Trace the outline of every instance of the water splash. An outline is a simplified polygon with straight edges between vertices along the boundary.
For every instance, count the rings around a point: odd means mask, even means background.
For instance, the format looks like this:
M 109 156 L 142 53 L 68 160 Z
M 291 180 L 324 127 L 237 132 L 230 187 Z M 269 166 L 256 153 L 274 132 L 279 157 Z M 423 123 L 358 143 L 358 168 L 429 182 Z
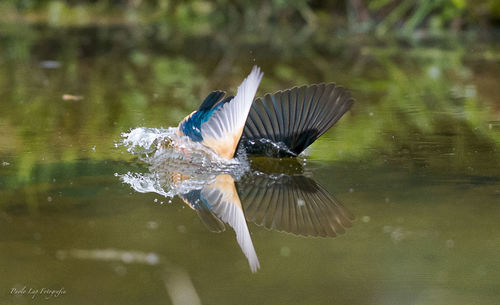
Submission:
M 211 150 L 200 143 L 193 141 L 187 137 L 178 135 L 176 126 L 165 129 L 138 127 L 127 133 L 122 133 L 122 140 L 119 145 L 126 147 L 127 151 L 148 165 L 149 173 L 143 173 L 129 172 L 125 174 L 117 174 L 125 184 L 129 184 L 136 192 L 147 193 L 152 192 L 170 198 L 176 195 L 203 188 L 203 186 L 214 182 L 216 177 L 221 174 L 230 174 L 235 180 L 239 180 L 250 168 L 246 155 L 243 151 L 239 151 L 236 158 L 229 160 L 220 157 Z

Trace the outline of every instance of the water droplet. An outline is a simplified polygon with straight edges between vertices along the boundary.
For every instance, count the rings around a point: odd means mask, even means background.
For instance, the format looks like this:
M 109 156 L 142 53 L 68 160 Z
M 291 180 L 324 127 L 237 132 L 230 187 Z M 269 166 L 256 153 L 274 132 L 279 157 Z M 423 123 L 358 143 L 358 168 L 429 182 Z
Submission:
M 282 247 L 281 247 L 280 251 L 280 255 L 286 257 L 290 256 L 291 252 L 290 248 L 285 246 L 284 246 Z
M 147 225 L 149 229 L 157 229 L 158 227 L 158 223 L 154 221 L 149 221 Z
M 159 260 L 159 258 L 157 254 L 153 253 L 148 253 L 146 257 L 146 262 L 151 265 L 155 265 L 158 264 Z
M 305 206 L 305 202 L 304 200 L 299 198 L 297 201 L 297 205 L 298 207 L 302 207 Z

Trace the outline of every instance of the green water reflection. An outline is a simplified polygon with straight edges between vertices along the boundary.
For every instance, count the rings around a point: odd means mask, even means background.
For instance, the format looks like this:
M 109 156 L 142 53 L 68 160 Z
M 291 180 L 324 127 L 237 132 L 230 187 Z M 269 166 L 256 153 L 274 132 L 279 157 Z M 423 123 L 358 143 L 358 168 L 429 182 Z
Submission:
M 269 32 L 261 37 L 248 35 L 222 36 L 184 36 L 174 30 L 160 26 L 65 28 L 3 25 L 0 29 L 0 224 L 0 303 L 26 304 L 35 302 L 29 296 L 12 294 L 12 288 L 64 288 L 67 293 L 51 299 L 51 303 L 166 304 L 179 302 L 175 291 L 185 291 L 190 303 L 221 304 L 492 304 L 499 300 L 500 248 L 500 104 L 498 100 L 500 45 L 456 39 L 407 43 L 399 41 L 373 41 L 361 37 L 332 39 L 323 33 L 279 33 L 277 42 Z M 352 110 L 310 148 L 303 169 L 357 218 L 350 229 L 337 238 L 305 238 L 247 223 L 262 268 L 253 275 L 231 232 L 212 234 L 177 196 L 171 201 L 156 194 L 140 194 L 123 184 L 114 173 L 147 172 L 147 168 L 115 144 L 122 133 L 138 126 L 157 127 L 174 126 L 213 89 L 235 89 L 254 63 L 260 65 L 265 73 L 259 94 L 303 84 L 333 81 L 349 88 L 357 101 Z

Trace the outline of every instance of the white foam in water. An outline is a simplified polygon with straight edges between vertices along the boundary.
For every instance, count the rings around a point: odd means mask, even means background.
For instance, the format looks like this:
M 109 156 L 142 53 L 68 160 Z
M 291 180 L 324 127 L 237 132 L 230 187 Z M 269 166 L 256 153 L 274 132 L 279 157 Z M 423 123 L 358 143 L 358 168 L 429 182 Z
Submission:
M 142 152 L 139 150 L 149 150 L 153 144 L 153 143 L 157 143 L 175 133 L 176 128 L 163 129 L 139 127 L 132 130 L 128 133 L 122 133 L 121 135 L 123 139 L 120 143 L 127 147 L 127 151 L 131 152 L 132 154 L 136 154 Z
M 155 178 L 154 175 L 141 174 L 137 173 L 131 173 L 129 172 L 123 175 L 118 175 L 121 177 L 122 181 L 130 185 L 135 191 L 142 193 L 146 193 L 153 192 L 165 196 L 170 196 L 161 186 Z
M 187 137 L 178 135 L 176 126 L 167 129 L 138 127 L 127 133 L 122 133 L 122 140 L 120 144 L 126 147 L 129 152 L 148 165 L 149 173 L 134 173 L 118 174 L 122 181 L 128 184 L 136 191 L 142 193 L 154 193 L 170 198 L 176 195 L 203 188 L 204 185 L 212 183 L 219 174 L 230 174 L 237 181 L 250 168 L 244 152 L 239 152 L 238 157 L 230 160 L 219 157 L 210 149 L 197 142 L 192 141 Z

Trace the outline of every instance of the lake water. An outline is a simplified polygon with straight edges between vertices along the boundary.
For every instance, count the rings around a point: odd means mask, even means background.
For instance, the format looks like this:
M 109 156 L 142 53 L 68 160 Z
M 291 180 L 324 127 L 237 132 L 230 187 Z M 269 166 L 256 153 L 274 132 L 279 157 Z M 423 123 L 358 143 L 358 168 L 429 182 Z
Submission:
M 500 79 L 500 44 L 459 38 L 375 41 L 362 37 L 332 39 L 324 33 L 278 34 L 279 41 L 268 32 L 261 37 L 240 34 L 234 37 L 183 35 L 168 27 L 105 27 L 53 29 L 39 26 L 2 25 L 0 33 L 0 304 L 200 304 L 495 304 L 500 298 L 500 105 L 498 86 Z M 148 177 L 162 171 L 129 152 L 121 143 L 123 134 L 138 127 L 163 128 L 174 126 L 197 106 L 211 90 L 221 89 L 233 92 L 255 63 L 266 73 L 257 95 L 310 83 L 335 82 L 348 88 L 356 101 L 351 111 L 298 158 L 275 160 L 259 157 L 249 157 L 247 171 L 233 181 L 247 219 L 246 226 L 260 267 L 255 273 L 230 224 L 221 233 L 214 233 L 200 215 L 179 197 L 164 197 L 159 188 L 139 193 L 123 176 Z M 261 194 L 275 190 L 307 193 L 308 186 L 312 194 L 328 197 L 337 221 L 335 234 L 294 227 L 267 216 L 282 210 L 294 216 L 293 212 L 311 203 L 298 197 L 293 207 L 282 194 L 267 200 L 269 207 L 255 208 Z M 316 210 L 318 222 L 324 214 L 322 209 Z M 337 235 L 317 238 L 310 235 Z

